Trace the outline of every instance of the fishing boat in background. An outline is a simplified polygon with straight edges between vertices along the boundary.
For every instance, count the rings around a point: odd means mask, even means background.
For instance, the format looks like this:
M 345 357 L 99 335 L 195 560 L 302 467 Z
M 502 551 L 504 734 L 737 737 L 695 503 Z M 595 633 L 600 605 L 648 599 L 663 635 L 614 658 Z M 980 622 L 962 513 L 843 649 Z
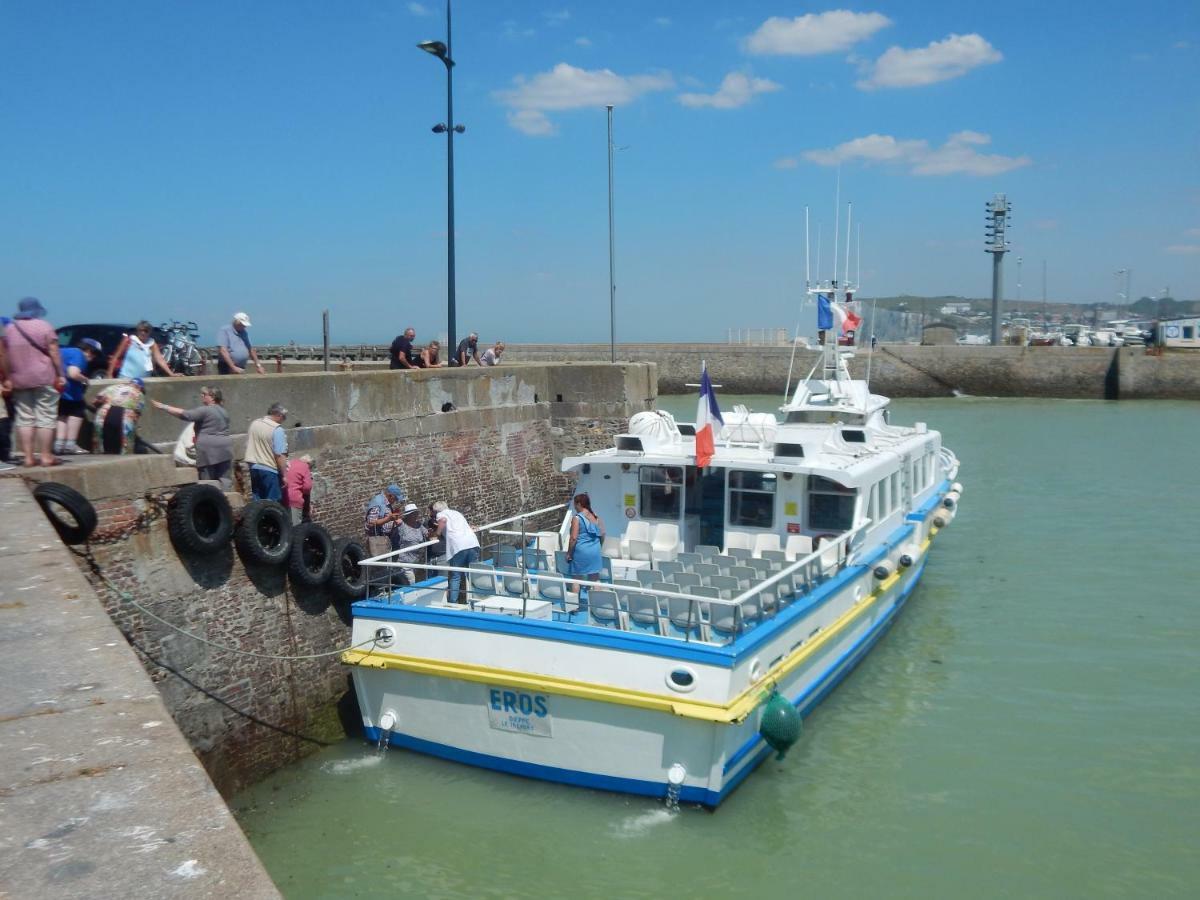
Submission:
M 848 373 L 853 350 L 835 342 L 850 287 L 835 281 L 808 287 L 817 304 L 823 351 L 817 366 L 788 395 L 777 416 L 740 410 L 722 415 L 705 371 L 695 423 L 684 423 L 661 411 L 638 412 L 611 447 L 561 461 L 607 527 L 600 584 L 571 577 L 564 557 L 573 513 L 568 505 L 517 514 L 479 528 L 485 559 L 461 570 L 471 584 L 468 604 L 448 604 L 444 574 L 404 588 L 387 581 L 401 566 L 390 553 L 364 562 L 385 584 L 353 607 L 353 644 L 343 658 L 351 667 L 366 734 L 374 741 L 472 765 L 549 781 L 715 807 L 773 751 L 781 757 L 799 736 L 802 719 L 847 675 L 883 635 L 920 581 L 934 539 L 954 520 L 959 498 L 958 461 L 933 428 L 891 424 L 888 400 Z

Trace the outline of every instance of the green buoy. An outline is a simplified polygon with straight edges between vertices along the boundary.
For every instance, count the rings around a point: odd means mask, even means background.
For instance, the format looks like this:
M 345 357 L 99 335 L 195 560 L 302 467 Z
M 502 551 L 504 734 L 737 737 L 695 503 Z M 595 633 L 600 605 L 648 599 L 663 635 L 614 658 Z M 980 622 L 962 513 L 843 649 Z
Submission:
M 759 734 L 771 748 L 777 752 L 776 760 L 782 760 L 788 751 L 800 738 L 802 727 L 802 719 L 795 707 L 774 688 L 764 703 L 760 723 Z

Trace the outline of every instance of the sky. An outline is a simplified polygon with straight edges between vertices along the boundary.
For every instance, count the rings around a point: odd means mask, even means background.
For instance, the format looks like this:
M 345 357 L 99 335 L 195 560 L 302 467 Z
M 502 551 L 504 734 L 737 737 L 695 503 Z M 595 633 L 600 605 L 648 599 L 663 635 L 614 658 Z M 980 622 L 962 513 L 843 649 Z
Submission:
M 851 6 L 751 0 L 612 0 L 603 4 L 459 0 L 453 5 L 454 117 L 467 131 L 455 138 L 457 329 L 493 342 L 609 340 L 607 104 L 614 104 L 616 340 L 723 341 L 731 328 L 796 327 L 805 282 L 805 206 L 810 207 L 810 272 L 830 276 L 840 177 L 839 270 L 845 270 L 846 203 L 853 202 L 851 277 L 861 270 L 861 295 L 991 295 L 991 257 L 983 251 L 986 201 L 1003 191 L 1013 206 L 1004 272 L 1007 298 L 1040 298 L 1044 260 L 1050 301 L 1117 301 L 1129 268 L 1133 295 L 1200 299 L 1200 4 L 1184 2 L 873 2 Z M 257 341 L 319 341 L 322 309 L 330 309 L 333 342 L 385 342 L 411 324 L 419 342 L 447 332 L 446 138 L 430 129 L 446 119 L 446 69 L 414 45 L 447 36 L 444 3 L 389 0 L 210 2 L 0 0 L 0 313 L 28 294 L 41 298 L 55 324 L 191 319 L 208 339 L 239 310 L 251 314 Z

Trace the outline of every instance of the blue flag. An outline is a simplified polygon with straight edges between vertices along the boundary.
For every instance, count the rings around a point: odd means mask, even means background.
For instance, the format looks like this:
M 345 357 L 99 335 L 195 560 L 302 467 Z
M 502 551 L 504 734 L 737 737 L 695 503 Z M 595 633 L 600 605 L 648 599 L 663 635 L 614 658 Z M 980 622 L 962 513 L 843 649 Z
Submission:
M 817 323 L 818 330 L 829 330 L 833 328 L 833 314 L 829 297 L 823 294 L 818 294 Z

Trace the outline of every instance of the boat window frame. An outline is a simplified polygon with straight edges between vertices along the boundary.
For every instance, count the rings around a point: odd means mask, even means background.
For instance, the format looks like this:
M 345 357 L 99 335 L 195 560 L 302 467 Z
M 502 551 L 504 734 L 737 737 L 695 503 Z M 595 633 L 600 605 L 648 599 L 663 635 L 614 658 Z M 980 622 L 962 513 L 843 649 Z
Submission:
M 684 507 L 683 498 L 685 467 L 681 465 L 647 464 L 638 467 L 638 510 L 640 518 L 658 521 L 679 522 Z M 674 515 L 662 515 L 657 512 L 653 499 L 655 490 L 661 490 L 660 497 L 664 498 L 674 494 Z M 657 471 L 675 470 L 676 479 L 671 481 L 668 475 L 664 480 L 647 481 L 644 477 L 645 473 Z
M 809 475 L 806 487 L 807 511 L 808 526 L 810 531 L 825 532 L 840 534 L 851 529 L 854 524 L 859 493 L 857 489 L 817 475 Z M 837 515 L 833 518 L 817 518 L 818 514 L 824 515 L 827 502 L 820 498 L 833 497 L 837 498 L 836 509 Z
M 769 530 L 774 529 L 777 516 L 776 509 L 779 492 L 779 481 L 778 474 L 772 471 L 736 469 L 727 469 L 726 482 L 726 524 L 733 527 Z M 760 520 L 750 521 L 742 519 L 735 519 L 735 491 L 738 496 L 737 509 L 745 502 L 745 495 L 767 496 L 771 498 L 769 506 L 769 520 L 765 524 Z M 773 486 L 770 491 L 759 488 L 734 486 L 734 476 L 756 476 L 763 481 L 770 479 Z

